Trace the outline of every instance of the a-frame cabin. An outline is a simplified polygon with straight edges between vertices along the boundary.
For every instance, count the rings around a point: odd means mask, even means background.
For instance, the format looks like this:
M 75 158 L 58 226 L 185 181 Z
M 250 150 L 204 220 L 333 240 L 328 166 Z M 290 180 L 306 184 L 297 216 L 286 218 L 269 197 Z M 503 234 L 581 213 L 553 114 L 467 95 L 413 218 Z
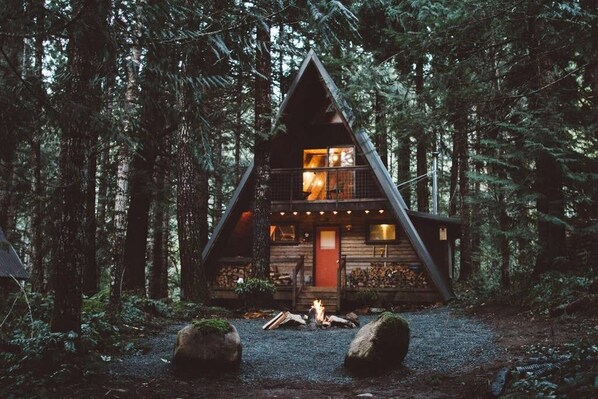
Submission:
M 272 139 L 271 169 L 272 211 L 270 234 L 271 240 L 271 278 L 278 286 L 275 298 L 299 310 L 308 308 L 315 297 L 322 299 L 329 310 L 335 310 L 360 297 L 359 291 L 374 290 L 382 302 L 445 302 L 453 297 L 450 280 L 455 239 L 459 237 L 459 220 L 409 210 L 365 131 L 353 131 L 353 114 L 338 94 L 338 89 L 314 52 L 310 50 L 281 105 L 278 118 L 285 128 Z M 239 277 L 247 277 L 250 273 L 253 182 L 253 165 L 249 165 L 203 252 L 203 261 L 210 279 L 212 299 L 236 299 L 233 289 Z

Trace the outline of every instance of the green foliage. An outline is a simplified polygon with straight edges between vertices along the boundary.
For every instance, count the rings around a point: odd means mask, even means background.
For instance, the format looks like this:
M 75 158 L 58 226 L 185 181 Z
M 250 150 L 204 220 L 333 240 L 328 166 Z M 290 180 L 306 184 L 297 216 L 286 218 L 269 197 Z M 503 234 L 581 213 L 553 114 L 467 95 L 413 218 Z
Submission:
M 595 343 L 581 342 L 566 345 L 562 348 L 540 345 L 533 346 L 527 350 L 527 355 L 531 358 L 539 359 L 542 363 L 553 363 L 555 367 L 548 367 L 540 373 L 529 372 L 522 375 L 517 375 L 513 372 L 513 384 L 506 390 L 505 398 L 533 397 L 538 398 L 589 398 L 598 396 L 598 347 Z
M 228 309 L 216 306 L 207 306 L 200 303 L 182 301 L 178 301 L 173 303 L 171 307 L 172 311 L 172 317 L 176 319 L 187 320 L 198 318 L 222 316 L 220 317 L 228 317 L 232 316 L 232 312 Z
M 252 278 L 248 278 L 243 282 L 236 285 L 234 292 L 241 297 L 247 297 L 263 295 L 273 295 L 276 289 L 275 285 L 267 279 Z
M 226 320 L 218 318 L 209 318 L 207 319 L 203 319 L 193 320 L 192 325 L 203 334 L 219 334 L 223 335 L 233 330 L 229 322 Z
M 545 312 L 554 307 L 567 304 L 581 298 L 588 297 L 596 302 L 598 295 L 591 287 L 598 279 L 594 276 L 589 276 L 579 275 L 572 273 L 550 272 L 541 276 L 539 280 L 532 286 L 527 299 L 528 304 L 536 311 Z
M 365 288 L 367 289 L 362 289 L 358 291 L 356 295 L 357 303 L 361 306 L 375 306 L 379 305 L 379 301 L 380 299 L 378 291 L 370 288 Z

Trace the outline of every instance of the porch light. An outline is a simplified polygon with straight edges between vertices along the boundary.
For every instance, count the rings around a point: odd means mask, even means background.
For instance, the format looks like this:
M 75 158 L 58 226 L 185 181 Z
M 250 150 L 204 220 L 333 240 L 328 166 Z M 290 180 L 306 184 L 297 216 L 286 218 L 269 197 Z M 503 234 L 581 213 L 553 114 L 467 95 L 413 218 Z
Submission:
M 306 211 L 306 215 L 309 215 L 307 216 L 311 215 L 311 211 Z
M 320 215 L 324 215 L 325 212 L 324 211 L 320 211 L 319 213 Z
M 368 210 L 363 211 L 367 214 L 368 214 L 371 212 Z
M 293 215 L 297 216 L 296 215 L 299 213 L 297 211 L 293 211 Z
M 346 213 L 350 215 L 352 212 L 351 210 L 347 210 Z
M 281 211 L 280 214 L 282 216 L 286 215 L 284 214 L 286 213 Z
M 333 214 L 336 215 L 339 213 L 335 210 L 334 212 L 333 210 Z
M 384 210 L 380 209 L 382 210 L 379 210 L 380 215 L 381 214 L 384 213 Z

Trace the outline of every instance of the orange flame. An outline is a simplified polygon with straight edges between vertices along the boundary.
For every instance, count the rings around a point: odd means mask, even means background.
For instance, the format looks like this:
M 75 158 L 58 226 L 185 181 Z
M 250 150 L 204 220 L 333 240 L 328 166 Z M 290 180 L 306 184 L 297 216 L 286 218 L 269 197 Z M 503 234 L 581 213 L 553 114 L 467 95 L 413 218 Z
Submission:
M 322 304 L 321 300 L 316 299 L 313 303 L 312 308 L 315 312 L 315 319 L 318 324 L 324 323 L 325 319 L 325 308 Z

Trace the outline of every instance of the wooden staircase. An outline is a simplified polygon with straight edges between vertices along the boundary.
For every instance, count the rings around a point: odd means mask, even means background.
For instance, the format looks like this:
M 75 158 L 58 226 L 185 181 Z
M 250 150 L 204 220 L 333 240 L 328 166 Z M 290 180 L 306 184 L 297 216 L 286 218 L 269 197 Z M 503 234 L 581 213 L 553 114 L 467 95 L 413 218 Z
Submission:
M 306 312 L 311 308 L 313 301 L 317 299 L 321 300 L 327 314 L 334 314 L 337 310 L 337 289 L 334 287 L 319 287 L 305 286 L 298 296 L 295 308 L 292 310 Z

